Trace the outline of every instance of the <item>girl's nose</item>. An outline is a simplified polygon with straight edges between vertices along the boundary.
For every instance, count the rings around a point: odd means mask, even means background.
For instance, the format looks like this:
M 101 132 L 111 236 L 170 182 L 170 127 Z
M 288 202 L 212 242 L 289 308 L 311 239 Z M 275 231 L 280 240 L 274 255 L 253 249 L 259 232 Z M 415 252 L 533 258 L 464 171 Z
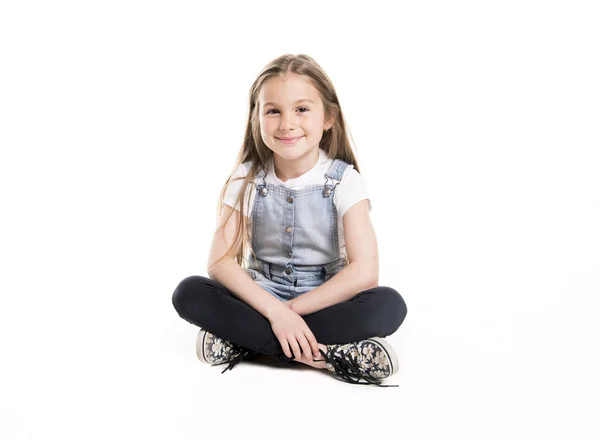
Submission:
M 285 131 L 290 131 L 294 129 L 293 115 L 286 114 L 282 114 L 282 115 L 280 119 L 280 130 Z

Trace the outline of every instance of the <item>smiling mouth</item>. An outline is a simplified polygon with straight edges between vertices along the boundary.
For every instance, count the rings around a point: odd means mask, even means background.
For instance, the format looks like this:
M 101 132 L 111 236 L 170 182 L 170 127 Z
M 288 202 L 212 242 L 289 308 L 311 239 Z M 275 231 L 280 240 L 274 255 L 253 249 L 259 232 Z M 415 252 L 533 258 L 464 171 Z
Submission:
M 280 141 L 285 144 L 293 144 L 297 142 L 298 140 L 302 138 L 302 136 L 298 136 L 300 137 L 286 138 L 276 138 Z

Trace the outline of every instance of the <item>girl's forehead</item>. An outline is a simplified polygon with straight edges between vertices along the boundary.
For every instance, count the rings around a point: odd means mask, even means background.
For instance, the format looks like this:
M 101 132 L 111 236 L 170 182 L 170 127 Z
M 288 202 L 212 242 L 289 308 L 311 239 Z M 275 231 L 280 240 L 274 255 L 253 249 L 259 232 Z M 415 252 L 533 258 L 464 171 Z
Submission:
M 284 103 L 288 101 L 293 102 L 299 99 L 306 98 L 318 102 L 320 98 L 318 91 L 313 85 L 310 80 L 299 75 L 289 75 L 284 78 L 279 76 L 275 76 L 268 79 L 264 82 L 260 90 L 258 98 L 260 102 L 265 103 L 269 102 L 274 103 Z

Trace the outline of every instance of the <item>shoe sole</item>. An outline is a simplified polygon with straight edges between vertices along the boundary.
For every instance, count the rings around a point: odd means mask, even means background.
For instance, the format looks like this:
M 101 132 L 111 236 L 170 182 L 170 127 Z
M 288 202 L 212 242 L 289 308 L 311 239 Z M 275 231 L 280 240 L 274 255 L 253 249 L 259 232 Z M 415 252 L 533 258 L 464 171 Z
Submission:
M 206 336 L 208 332 L 202 329 L 201 329 L 198 334 L 196 344 L 196 350 L 197 356 L 200 361 L 204 363 L 210 364 L 210 362 L 205 358 L 204 353 L 204 347 Z
M 386 354 L 388 358 L 391 362 L 391 371 L 388 377 L 392 375 L 398 371 L 399 365 L 397 357 L 395 351 L 391 345 L 387 341 L 382 338 L 378 337 L 372 337 L 367 339 L 375 342 L 380 345 Z

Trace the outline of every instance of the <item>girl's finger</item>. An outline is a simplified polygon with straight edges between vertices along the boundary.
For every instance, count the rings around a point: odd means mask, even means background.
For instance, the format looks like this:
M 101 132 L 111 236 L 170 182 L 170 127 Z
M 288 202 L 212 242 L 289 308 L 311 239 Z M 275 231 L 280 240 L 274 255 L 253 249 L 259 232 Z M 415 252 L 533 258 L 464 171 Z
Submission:
M 299 343 L 302 349 L 302 353 L 305 358 L 309 360 L 312 359 L 312 351 L 309 343 L 305 335 L 301 333 L 301 334 L 298 335 L 297 340 Z
M 295 360 L 297 360 L 301 359 L 302 355 L 299 345 L 294 336 L 293 335 L 287 338 L 287 340 L 294 354 L 295 358 Z
M 311 349 L 314 356 L 317 357 L 321 354 L 320 353 L 317 341 L 313 333 L 309 330 L 307 330 L 306 332 L 305 330 L 305 335 L 309 344 Z
M 287 340 L 284 338 L 277 337 L 278 340 L 280 344 L 285 355 L 289 358 L 291 357 L 291 353 L 289 348 Z

